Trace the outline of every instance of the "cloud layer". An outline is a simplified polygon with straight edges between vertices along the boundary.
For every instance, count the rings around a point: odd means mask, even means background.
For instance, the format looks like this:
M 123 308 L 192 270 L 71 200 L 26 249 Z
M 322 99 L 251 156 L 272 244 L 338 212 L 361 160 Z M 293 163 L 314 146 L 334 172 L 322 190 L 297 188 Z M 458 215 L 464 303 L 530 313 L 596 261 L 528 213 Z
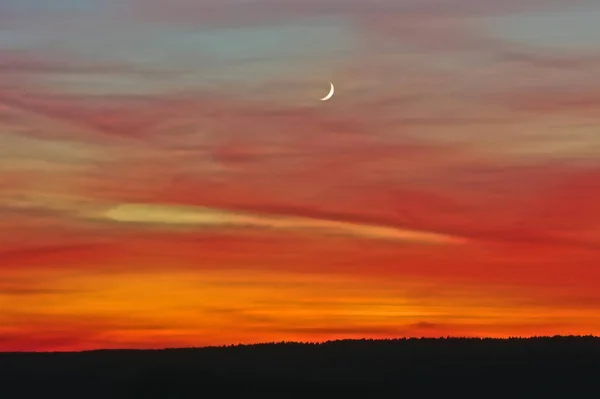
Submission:
M 595 1 L 389 0 L 377 1 L 171 1 L 169 5 L 153 0 L 54 2 L 43 5 L 11 0 L 0 5 L 0 350 L 34 350 L 197 345 L 289 339 L 310 340 L 362 336 L 600 334 L 598 321 L 600 268 L 600 141 L 598 32 L 593 23 L 600 10 Z M 332 100 L 320 103 L 330 80 L 337 85 Z

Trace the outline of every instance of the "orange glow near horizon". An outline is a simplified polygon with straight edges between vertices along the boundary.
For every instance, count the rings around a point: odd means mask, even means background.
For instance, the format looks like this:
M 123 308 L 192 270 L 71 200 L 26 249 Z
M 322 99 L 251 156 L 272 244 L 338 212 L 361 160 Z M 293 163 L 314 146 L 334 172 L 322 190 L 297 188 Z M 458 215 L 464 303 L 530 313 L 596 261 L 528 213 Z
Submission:
M 74 8 L 62 1 L 27 8 L 16 0 L 6 0 L 0 6 L 0 351 L 73 350 L 104 348 L 153 348 L 281 341 L 323 341 L 328 339 L 460 336 L 600 335 L 600 85 L 597 28 L 587 29 L 600 7 L 592 2 L 504 1 L 454 1 L 382 0 L 373 10 L 356 2 L 291 0 L 274 8 L 268 0 L 246 3 L 175 0 L 166 5 L 154 0 L 129 0 L 116 4 L 90 0 Z M 331 80 L 337 90 L 328 102 L 320 102 Z

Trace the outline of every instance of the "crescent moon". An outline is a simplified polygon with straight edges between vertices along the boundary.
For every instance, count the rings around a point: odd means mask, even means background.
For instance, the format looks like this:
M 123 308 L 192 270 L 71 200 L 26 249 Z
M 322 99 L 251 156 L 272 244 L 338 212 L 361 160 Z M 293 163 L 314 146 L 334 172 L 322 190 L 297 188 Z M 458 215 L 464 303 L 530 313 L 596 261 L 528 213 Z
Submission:
M 320 99 L 322 101 L 326 101 L 330 99 L 333 96 L 334 92 L 334 85 L 330 82 L 329 81 L 330 85 L 330 92 L 324 97 Z

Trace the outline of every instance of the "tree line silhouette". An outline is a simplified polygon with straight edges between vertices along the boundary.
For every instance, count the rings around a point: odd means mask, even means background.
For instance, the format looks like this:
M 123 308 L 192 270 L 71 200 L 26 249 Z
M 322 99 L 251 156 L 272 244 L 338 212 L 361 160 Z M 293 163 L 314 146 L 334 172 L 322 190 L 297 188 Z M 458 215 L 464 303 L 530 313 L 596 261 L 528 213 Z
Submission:
M 510 388 L 523 395 L 528 388 L 535 399 L 547 393 L 557 394 L 559 385 L 568 390 L 568 397 L 600 397 L 600 338 L 589 336 L 557 336 L 548 337 L 496 339 L 484 338 L 415 338 L 380 340 L 343 340 L 320 343 L 302 343 L 290 342 L 216 347 L 149 350 L 98 350 L 79 352 L 20 352 L 0 353 L 0 398 L 61 397 L 145 398 L 214 397 L 233 392 L 241 393 L 278 391 L 290 396 L 308 388 L 322 390 L 326 387 L 336 388 L 329 396 L 337 397 L 369 387 L 370 392 L 400 393 L 415 390 L 424 398 L 427 392 L 449 393 L 456 389 L 461 391 L 483 385 L 487 391 L 480 393 L 484 397 L 498 390 Z M 583 392 L 584 396 L 573 396 L 575 392 Z

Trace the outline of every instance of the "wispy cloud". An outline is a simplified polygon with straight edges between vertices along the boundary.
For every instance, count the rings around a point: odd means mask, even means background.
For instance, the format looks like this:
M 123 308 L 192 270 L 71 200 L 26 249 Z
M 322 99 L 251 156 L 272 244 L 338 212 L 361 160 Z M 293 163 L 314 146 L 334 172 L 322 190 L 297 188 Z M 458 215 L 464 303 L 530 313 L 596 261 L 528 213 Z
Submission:
M 151 205 L 129 204 L 124 204 L 113 207 L 105 212 L 105 217 L 110 220 L 122 222 L 171 224 L 183 224 L 203 226 L 231 226 L 269 228 L 305 232 L 309 234 L 316 234 L 323 233 L 348 235 L 376 239 L 386 239 L 413 242 L 441 244 L 454 244 L 464 242 L 464 239 L 447 235 L 380 226 L 288 216 L 258 215 L 228 212 L 220 210 Z

